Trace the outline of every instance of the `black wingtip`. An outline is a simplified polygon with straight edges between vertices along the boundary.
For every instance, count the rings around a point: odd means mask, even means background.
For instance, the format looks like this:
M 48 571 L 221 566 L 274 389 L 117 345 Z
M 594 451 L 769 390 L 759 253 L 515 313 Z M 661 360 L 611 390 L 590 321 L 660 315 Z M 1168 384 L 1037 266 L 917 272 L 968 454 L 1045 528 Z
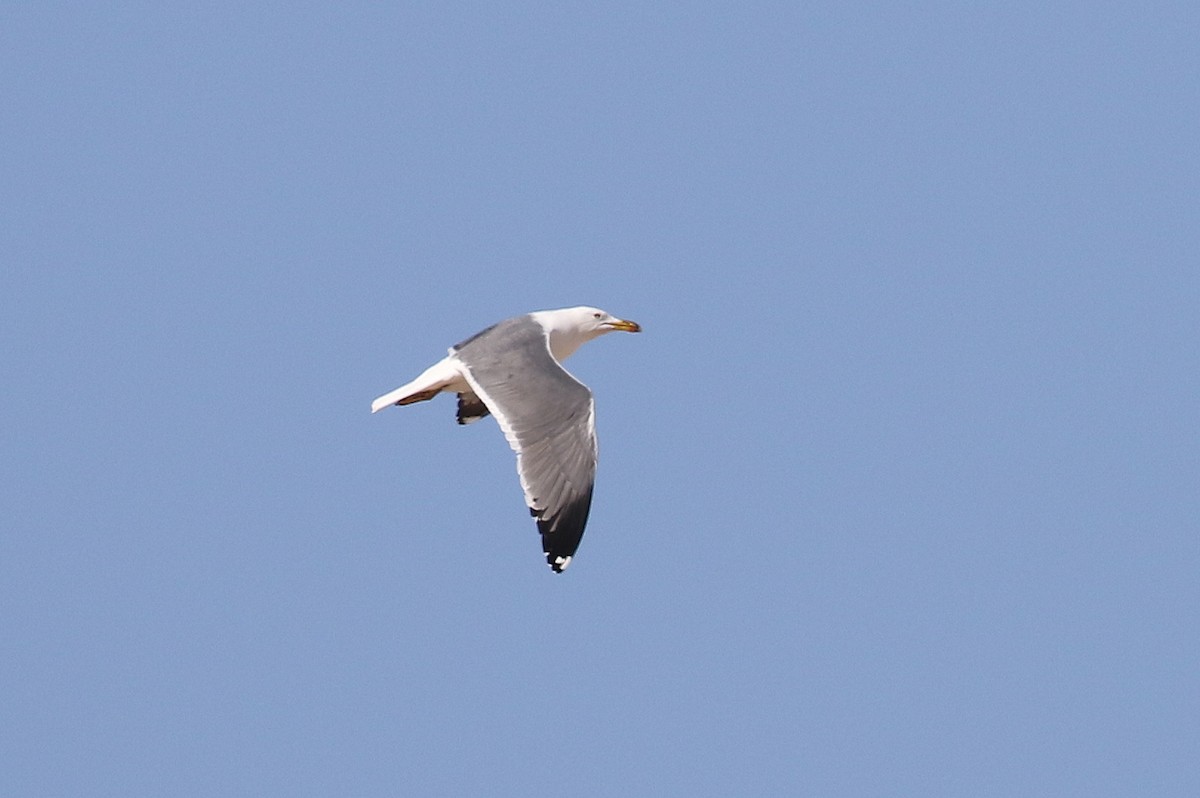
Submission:
M 548 566 L 556 573 L 561 573 L 569 566 L 580 544 L 589 515 L 593 491 L 589 488 L 588 492 L 577 500 L 564 508 L 554 518 L 543 518 L 540 511 L 531 508 L 531 513 L 537 520 L 537 526 L 542 538 L 543 548 Z
M 489 415 L 490 411 L 484 403 L 473 393 L 457 393 L 458 400 L 457 405 L 457 424 L 462 425 L 469 424 Z

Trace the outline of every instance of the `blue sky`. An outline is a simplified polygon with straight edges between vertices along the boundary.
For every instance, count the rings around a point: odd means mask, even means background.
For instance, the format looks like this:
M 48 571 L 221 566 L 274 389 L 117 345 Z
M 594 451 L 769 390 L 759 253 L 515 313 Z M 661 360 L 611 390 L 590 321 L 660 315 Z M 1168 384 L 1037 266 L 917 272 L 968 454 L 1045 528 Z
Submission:
M 11 4 L 0 11 L 0 195 L 3 532 L 0 543 L 0 794 L 32 796 L 349 795 L 1197 795 L 1200 748 L 1200 523 L 1200 148 L 1200 9 L 1187 3 L 744 4 L 202 4 Z M 569 364 L 595 390 L 602 459 L 589 531 L 568 573 L 546 569 L 503 436 L 491 421 L 458 429 L 450 399 L 369 415 L 369 400 L 415 376 L 454 342 L 507 315 L 586 303 L 641 322 L 646 332 L 590 343 Z

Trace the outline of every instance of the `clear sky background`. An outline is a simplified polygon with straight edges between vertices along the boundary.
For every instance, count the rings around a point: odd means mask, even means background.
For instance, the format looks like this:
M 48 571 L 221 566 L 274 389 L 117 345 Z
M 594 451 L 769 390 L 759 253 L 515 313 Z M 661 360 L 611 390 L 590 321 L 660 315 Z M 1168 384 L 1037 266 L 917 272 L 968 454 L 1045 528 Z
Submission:
M 107 4 L 33 2 L 0 9 L 0 365 L 5 386 L 0 399 L 0 794 L 15 796 L 457 796 L 462 795 L 1197 796 L 1200 786 L 1200 4 L 1190 3 L 809 3 Z M 602 458 L 589 530 L 570 570 L 557 577 L 545 566 L 505 441 L 493 421 L 457 428 L 451 399 L 369 415 L 370 399 L 412 378 L 463 337 L 512 314 L 573 304 L 595 304 L 646 328 L 588 344 L 568 364 L 595 391 Z

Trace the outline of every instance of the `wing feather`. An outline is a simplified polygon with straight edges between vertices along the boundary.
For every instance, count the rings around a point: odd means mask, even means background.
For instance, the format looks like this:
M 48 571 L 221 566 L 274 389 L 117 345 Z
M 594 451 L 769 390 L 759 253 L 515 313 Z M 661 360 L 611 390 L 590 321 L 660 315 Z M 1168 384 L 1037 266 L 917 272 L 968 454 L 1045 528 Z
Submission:
M 499 324 L 451 350 L 472 389 L 500 425 L 517 458 L 517 468 L 527 504 L 536 520 L 549 566 L 558 573 L 568 565 L 578 546 L 589 515 L 598 455 L 594 424 L 594 403 L 591 391 L 566 371 L 552 355 L 545 330 L 532 318 L 523 317 Z

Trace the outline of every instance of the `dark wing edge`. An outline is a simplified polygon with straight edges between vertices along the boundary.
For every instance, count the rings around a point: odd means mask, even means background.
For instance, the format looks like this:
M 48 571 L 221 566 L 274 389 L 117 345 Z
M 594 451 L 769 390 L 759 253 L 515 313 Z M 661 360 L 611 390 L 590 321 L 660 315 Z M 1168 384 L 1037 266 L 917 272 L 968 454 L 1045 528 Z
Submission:
M 457 393 L 457 424 L 462 425 L 469 424 L 489 415 L 490 411 L 476 393 L 472 392 Z
M 547 563 L 555 573 L 560 573 L 567 568 L 580 544 L 589 515 L 594 489 L 593 484 L 579 498 L 563 507 L 557 515 L 550 517 L 545 516 L 546 510 L 529 509 L 531 514 L 537 521 L 537 526 L 542 538 L 543 549 Z

